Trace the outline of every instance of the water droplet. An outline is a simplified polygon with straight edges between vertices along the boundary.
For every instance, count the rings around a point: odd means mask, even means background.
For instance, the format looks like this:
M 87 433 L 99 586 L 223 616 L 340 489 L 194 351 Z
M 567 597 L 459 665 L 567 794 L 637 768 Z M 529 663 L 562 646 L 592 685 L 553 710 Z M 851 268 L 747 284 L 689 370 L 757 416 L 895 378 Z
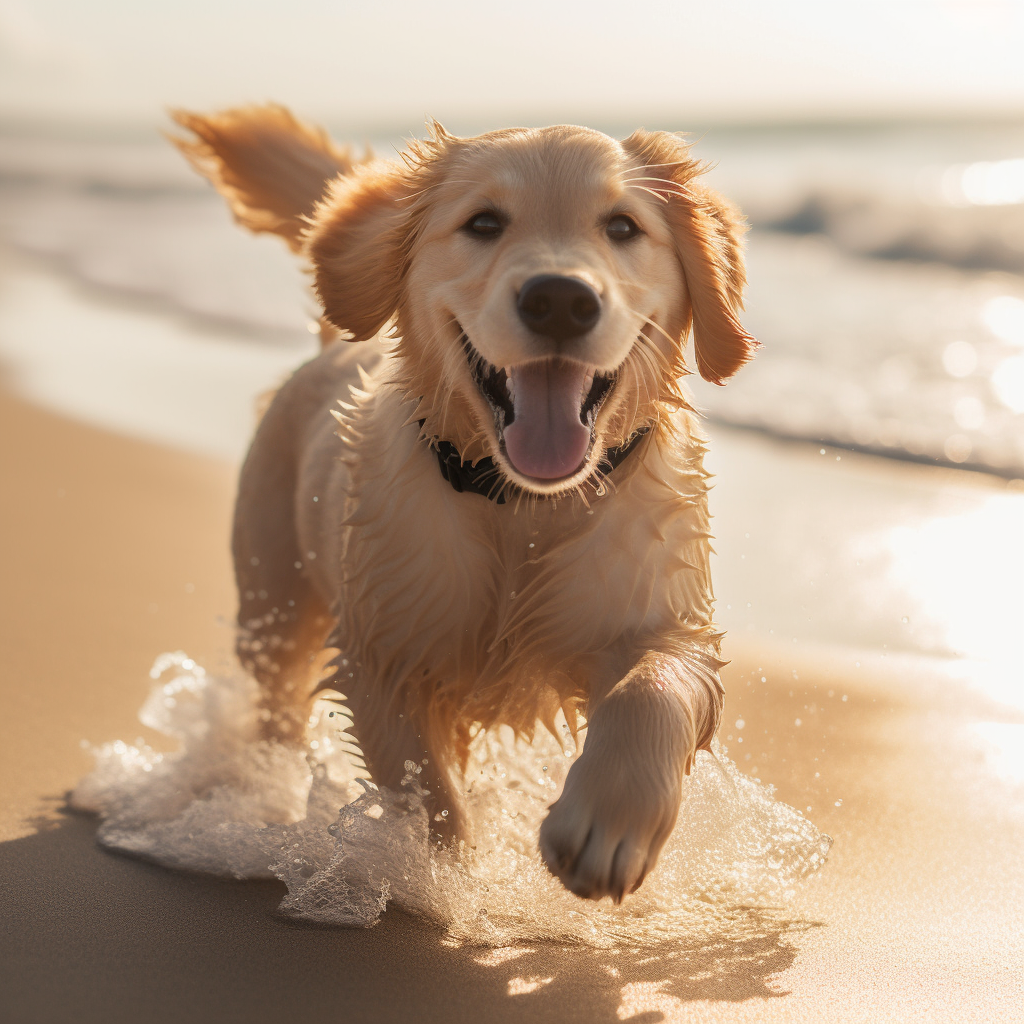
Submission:
M 743 729 L 745 725 L 745 719 L 740 718 L 735 721 L 735 727 L 738 729 Z
M 839 799 L 835 801 L 834 806 L 838 808 L 842 806 L 843 800 Z

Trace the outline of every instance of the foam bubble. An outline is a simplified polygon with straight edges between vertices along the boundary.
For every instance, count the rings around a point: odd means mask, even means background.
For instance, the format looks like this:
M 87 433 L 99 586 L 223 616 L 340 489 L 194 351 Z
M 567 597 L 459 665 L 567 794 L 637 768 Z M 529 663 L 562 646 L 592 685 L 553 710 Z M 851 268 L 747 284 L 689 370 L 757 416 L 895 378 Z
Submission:
M 832 841 L 800 813 L 774 799 L 772 789 L 742 774 L 720 749 L 698 755 L 678 821 L 657 868 L 622 906 L 579 900 L 549 875 L 537 852 L 536 835 L 548 805 L 555 799 L 573 758 L 546 732 L 528 745 L 501 730 L 475 737 L 466 778 L 476 848 L 447 848 L 432 844 L 415 766 L 409 763 L 406 784 L 399 793 L 377 788 L 351 760 L 344 718 L 326 701 L 313 710 L 308 747 L 302 751 L 258 740 L 257 685 L 241 676 L 212 677 L 183 653 L 160 655 L 151 673 L 155 682 L 139 716 L 145 725 L 181 743 L 176 753 L 161 753 L 144 743 L 113 742 L 94 749 L 97 765 L 73 793 L 72 805 L 100 815 L 99 842 L 170 866 L 242 878 L 277 877 L 288 886 L 281 912 L 328 925 L 371 926 L 390 902 L 441 925 L 453 940 L 498 946 L 519 940 L 581 942 L 598 947 L 645 944 L 693 936 L 742 907 L 764 905 L 789 895 L 798 881 L 822 867 Z

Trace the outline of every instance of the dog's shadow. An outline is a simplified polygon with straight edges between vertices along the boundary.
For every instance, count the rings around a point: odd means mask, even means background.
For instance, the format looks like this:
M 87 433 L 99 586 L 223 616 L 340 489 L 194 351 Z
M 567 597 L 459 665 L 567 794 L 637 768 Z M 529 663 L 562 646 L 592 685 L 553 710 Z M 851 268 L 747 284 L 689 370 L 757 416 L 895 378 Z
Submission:
M 671 1018 L 679 1002 L 767 999 L 787 995 L 777 977 L 797 958 L 797 934 L 817 925 L 763 909 L 736 908 L 721 932 L 636 952 L 528 944 L 498 950 L 452 945 L 436 927 L 391 908 L 377 927 L 366 930 L 316 928 L 284 919 L 275 912 L 284 890 L 278 882 L 239 882 L 171 871 L 97 848 L 93 817 L 62 812 L 41 817 L 31 835 L 0 844 L 0 911 L 6 923 L 0 943 L 0 987 L 16 1019 L 99 1021 L 247 1021 L 446 1021 L 630 1021 L 642 1024 Z

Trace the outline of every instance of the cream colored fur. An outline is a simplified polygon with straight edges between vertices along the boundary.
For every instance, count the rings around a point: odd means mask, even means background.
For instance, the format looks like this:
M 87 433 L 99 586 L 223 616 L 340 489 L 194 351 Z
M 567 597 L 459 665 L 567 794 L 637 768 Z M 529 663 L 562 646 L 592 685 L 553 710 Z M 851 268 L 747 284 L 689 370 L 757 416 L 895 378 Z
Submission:
M 684 387 L 683 346 L 693 321 L 698 367 L 719 383 L 748 359 L 755 345 L 736 320 L 743 283 L 739 215 L 699 183 L 700 169 L 678 137 L 640 131 L 621 143 L 582 128 L 514 130 L 458 140 L 438 127 L 401 162 L 352 162 L 321 133 L 275 108 L 248 108 L 210 117 L 177 115 L 200 139 L 183 143 L 194 164 L 226 192 L 243 224 L 303 241 L 331 329 L 361 341 L 331 344 L 281 388 L 261 422 L 240 482 L 233 544 L 240 597 L 240 656 L 263 685 L 269 732 L 286 741 L 300 739 L 309 698 L 317 685 L 343 693 L 366 764 L 376 782 L 397 789 L 415 761 L 440 835 L 472 841 L 463 809 L 461 776 L 472 731 L 503 723 L 528 736 L 539 721 L 551 729 L 560 708 L 574 730 L 580 714 L 588 722 L 584 747 L 540 831 L 540 850 L 550 870 L 580 896 L 624 898 L 653 866 L 677 816 L 683 780 L 697 750 L 710 744 L 722 710 L 718 633 L 713 625 L 704 447 Z M 616 373 L 614 389 L 597 417 L 586 463 L 557 482 L 523 478 L 505 456 L 491 410 L 470 372 L 460 340 L 463 331 L 483 358 L 498 368 L 559 355 L 515 319 L 515 296 L 525 280 L 541 272 L 587 280 L 602 298 L 602 317 L 573 354 L 599 373 Z M 491 457 L 507 503 L 453 490 L 440 474 L 432 440 L 451 441 L 466 461 Z M 463 227 L 479 208 L 499 208 L 507 223 L 499 238 L 480 240 Z M 605 479 L 598 468 L 604 451 L 650 429 L 631 456 Z M 617 213 L 632 217 L 643 233 L 628 245 L 610 240 L 603 226 Z M 338 176 L 306 173 L 334 161 Z M 376 336 L 390 322 L 391 341 Z

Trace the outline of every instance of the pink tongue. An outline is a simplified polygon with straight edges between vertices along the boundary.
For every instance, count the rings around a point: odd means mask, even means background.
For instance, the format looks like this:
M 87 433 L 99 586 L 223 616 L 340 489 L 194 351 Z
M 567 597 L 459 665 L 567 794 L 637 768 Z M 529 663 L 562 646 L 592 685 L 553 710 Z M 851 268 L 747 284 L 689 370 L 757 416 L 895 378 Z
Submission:
M 574 474 L 584 461 L 590 441 L 590 431 L 580 420 L 583 386 L 588 370 L 583 364 L 565 361 L 545 360 L 511 368 L 511 382 L 514 393 L 514 420 L 504 431 L 506 454 L 516 470 L 525 476 L 541 479 L 559 479 Z

